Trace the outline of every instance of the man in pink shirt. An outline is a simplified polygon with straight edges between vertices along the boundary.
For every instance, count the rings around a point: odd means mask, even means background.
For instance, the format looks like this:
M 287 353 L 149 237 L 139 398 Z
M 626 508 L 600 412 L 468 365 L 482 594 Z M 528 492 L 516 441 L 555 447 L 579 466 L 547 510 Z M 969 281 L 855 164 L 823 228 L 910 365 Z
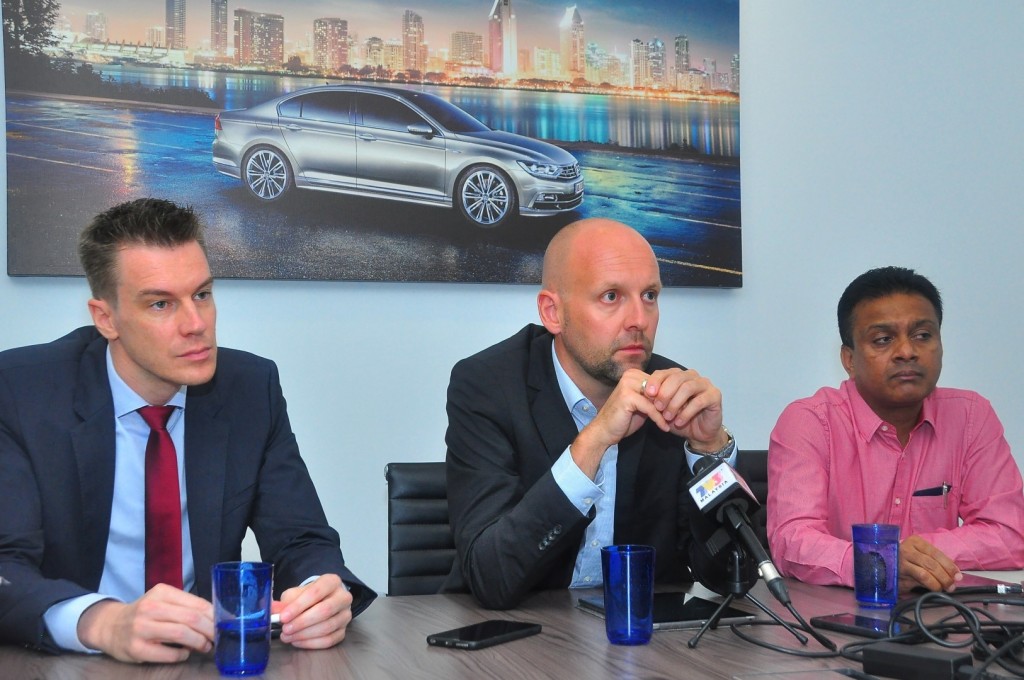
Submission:
M 919 586 L 932 590 L 953 590 L 964 569 L 1014 569 L 1024 567 L 1024 498 L 1021 474 L 1013 459 L 1002 426 L 989 402 L 973 391 L 936 387 L 942 365 L 942 299 L 931 281 L 907 268 L 885 267 L 865 272 L 849 285 L 839 301 L 840 358 L 849 378 L 836 389 L 827 387 L 786 407 L 770 437 L 768 531 L 773 560 L 783 574 L 816 584 L 853 586 L 852 523 L 894 523 L 901 528 L 900 591 Z

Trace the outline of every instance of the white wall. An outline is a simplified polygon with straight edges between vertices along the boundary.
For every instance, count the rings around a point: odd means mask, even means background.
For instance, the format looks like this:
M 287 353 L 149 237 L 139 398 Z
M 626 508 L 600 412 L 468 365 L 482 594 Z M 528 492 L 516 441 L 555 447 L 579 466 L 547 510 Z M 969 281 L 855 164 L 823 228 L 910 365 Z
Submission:
M 1016 69 L 1023 63 L 1024 4 L 1016 0 L 987 0 L 969 4 L 951 0 L 746 0 L 741 6 L 744 287 L 738 290 L 673 289 L 664 293 L 657 349 L 710 375 L 724 391 L 727 422 L 744 447 L 764 448 L 778 413 L 788 402 L 842 378 L 834 316 L 839 293 L 854 276 L 875 265 L 898 264 L 916 268 L 938 284 L 946 301 L 944 385 L 975 388 L 993 400 L 1019 461 L 1024 460 L 1024 426 L 1014 395 L 1023 378 L 1017 349 L 1024 334 L 1019 313 L 1024 286 L 1020 273 L 1024 139 L 1024 95 Z M 382 469 L 388 461 L 443 460 L 444 398 L 450 366 L 458 359 L 503 338 L 535 318 L 534 289 L 528 286 L 223 281 L 217 284 L 221 344 L 248 349 L 278 361 L 295 430 L 331 520 L 340 531 L 348 564 L 375 588 L 386 588 L 386 492 Z M 47 341 L 87 321 L 84 279 L 0 278 L 0 348 Z

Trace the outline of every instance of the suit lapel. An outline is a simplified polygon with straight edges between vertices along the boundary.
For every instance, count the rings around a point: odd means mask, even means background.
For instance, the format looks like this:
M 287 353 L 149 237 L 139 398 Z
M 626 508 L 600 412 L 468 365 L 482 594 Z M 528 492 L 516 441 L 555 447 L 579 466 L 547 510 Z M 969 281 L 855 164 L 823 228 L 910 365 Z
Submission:
M 80 491 L 72 516 L 80 519 L 77 529 L 86 561 L 83 571 L 98 589 L 103 570 L 110 523 L 114 484 L 116 449 L 113 404 L 106 368 L 106 340 L 100 337 L 88 345 L 80 361 L 74 398 L 74 409 L 81 421 L 70 430 L 71 443 L 79 477 Z
M 532 340 L 529 356 L 528 385 L 531 392 L 531 414 L 552 462 L 557 459 L 578 434 L 578 430 L 558 385 L 551 356 L 551 336 L 545 332 Z
M 220 396 L 216 386 L 216 375 L 214 380 L 204 386 L 188 387 L 185 412 L 185 475 L 191 540 L 197 593 L 210 593 L 210 566 L 219 561 L 222 513 L 227 454 L 230 429 L 228 424 L 217 419 L 220 406 Z

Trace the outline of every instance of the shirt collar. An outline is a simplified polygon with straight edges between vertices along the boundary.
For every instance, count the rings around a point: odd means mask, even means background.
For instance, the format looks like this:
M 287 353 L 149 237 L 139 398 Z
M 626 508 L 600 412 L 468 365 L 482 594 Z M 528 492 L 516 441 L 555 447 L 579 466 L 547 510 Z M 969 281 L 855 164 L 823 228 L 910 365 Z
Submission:
M 551 350 L 553 363 L 557 382 L 564 400 L 568 409 L 572 411 L 580 401 L 584 401 L 589 404 L 590 402 L 568 375 L 560 363 L 552 340 Z
M 111 389 L 114 412 L 116 419 L 135 411 L 149 403 L 131 389 L 118 374 L 114 366 L 109 343 L 106 352 L 106 362 L 108 381 Z M 185 408 L 186 386 L 182 386 L 166 404 L 181 408 Z
M 848 400 L 851 405 L 855 428 L 862 439 L 866 442 L 872 438 L 883 425 L 893 426 L 887 423 L 873 411 L 860 394 L 853 379 L 847 379 L 842 384 L 840 390 L 846 393 Z M 926 422 L 934 431 L 936 428 L 936 408 L 932 393 L 923 400 L 921 421 L 911 431 L 916 431 Z

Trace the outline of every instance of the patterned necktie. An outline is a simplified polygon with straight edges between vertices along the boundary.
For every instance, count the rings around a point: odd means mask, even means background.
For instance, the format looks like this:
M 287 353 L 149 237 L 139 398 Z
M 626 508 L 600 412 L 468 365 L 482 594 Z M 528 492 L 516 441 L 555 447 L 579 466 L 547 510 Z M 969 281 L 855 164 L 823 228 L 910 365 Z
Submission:
M 139 413 L 151 429 L 146 449 L 145 478 L 146 485 L 145 532 L 145 587 L 147 591 L 158 583 L 165 583 L 183 589 L 182 562 L 182 532 L 180 498 L 176 452 L 166 425 L 175 407 L 171 406 L 147 406 L 139 409 Z

